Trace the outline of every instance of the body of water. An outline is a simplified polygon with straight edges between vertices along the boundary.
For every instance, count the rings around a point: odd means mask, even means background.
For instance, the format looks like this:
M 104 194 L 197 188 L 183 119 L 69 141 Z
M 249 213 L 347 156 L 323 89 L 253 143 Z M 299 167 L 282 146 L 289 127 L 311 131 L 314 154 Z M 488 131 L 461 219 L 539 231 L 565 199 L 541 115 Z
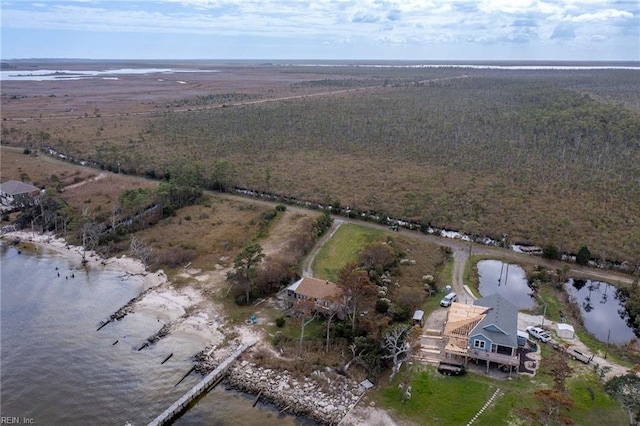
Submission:
M 609 337 L 610 342 L 619 344 L 626 343 L 631 339 L 636 337 L 632 329 L 627 324 L 625 307 L 621 304 L 617 294 L 616 287 L 604 282 L 580 279 L 570 279 L 565 285 L 565 290 L 576 299 L 577 304 L 579 305 L 585 328 L 599 340 L 605 343 Z
M 531 295 L 531 290 L 528 285 L 525 271 L 520 266 L 512 264 L 507 264 L 498 260 L 483 260 L 477 263 L 480 284 L 479 289 L 481 295 L 486 296 L 495 293 L 497 293 L 504 297 L 512 303 L 519 309 L 530 309 L 536 304 Z
M 123 68 L 119 69 L 95 70 L 68 70 L 60 69 L 56 70 L 52 69 L 0 71 L 0 81 L 52 81 L 77 80 L 93 78 L 114 79 L 118 79 L 117 76 L 130 75 L 163 74 L 186 73 L 201 73 L 220 72 L 217 70 L 209 70 L 169 68 Z
M 206 343 L 196 336 L 176 332 L 147 349 L 137 352 L 137 346 L 161 327 L 155 315 L 135 313 L 96 332 L 99 323 L 145 289 L 142 281 L 107 266 L 86 270 L 47 248 L 36 248 L 31 252 L 23 247 L 20 252 L 4 242 L 1 247 L 1 402 L 1 416 L 32 419 L 34 424 L 71 426 L 76 425 L 146 425 L 201 379 L 194 372 L 179 385 L 174 386 L 192 366 L 192 356 L 204 348 Z M 293 425 L 305 422 L 292 416 L 279 415 L 273 406 L 260 404 L 252 408 L 253 397 L 219 387 L 203 397 L 174 424 L 183 425 Z M 160 364 L 169 353 L 175 354 L 164 364 Z

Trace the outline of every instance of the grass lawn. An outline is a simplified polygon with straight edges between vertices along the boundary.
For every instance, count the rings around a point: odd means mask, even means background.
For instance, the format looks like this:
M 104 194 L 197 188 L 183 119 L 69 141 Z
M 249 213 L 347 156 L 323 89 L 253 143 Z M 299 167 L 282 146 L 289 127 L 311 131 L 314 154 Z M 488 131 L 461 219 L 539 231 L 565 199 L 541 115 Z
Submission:
M 346 264 L 357 260 L 357 256 L 364 247 L 374 242 L 382 240 L 385 232 L 352 224 L 346 224 L 341 226 L 331 239 L 324 245 L 315 258 L 313 266 L 314 276 L 334 282 L 337 280 L 338 271 Z
M 412 390 L 412 399 L 403 402 L 398 385 L 404 372 L 399 373 L 394 382 L 387 387 L 382 389 L 379 394 L 380 403 L 399 417 L 421 424 L 432 425 L 458 425 L 467 424 L 482 407 L 498 386 L 496 382 L 477 375 L 470 374 L 460 377 L 449 377 L 438 374 L 433 367 L 427 367 L 418 372 L 414 372 L 411 382 Z
M 412 391 L 410 400 L 402 401 L 401 392 L 398 386 L 401 382 L 404 370 L 399 373 L 392 383 L 382 382 L 380 390 L 372 396 L 381 406 L 393 412 L 398 418 L 424 425 L 460 425 L 467 424 L 499 387 L 500 392 L 491 405 L 482 413 L 474 424 L 490 426 L 509 422 L 522 417 L 519 411 L 527 408 L 534 409 L 538 406 L 533 396 L 534 390 L 551 386 L 551 378 L 544 374 L 531 378 L 522 376 L 514 380 L 495 380 L 483 375 L 470 373 L 460 377 L 440 376 L 432 366 L 413 368 L 411 381 Z M 603 424 L 620 425 L 625 424 L 626 415 L 618 403 L 614 401 L 604 393 L 602 383 L 592 371 L 584 371 L 568 380 L 567 387 L 570 396 L 574 401 L 574 407 L 570 415 L 577 425 L 594 425 Z

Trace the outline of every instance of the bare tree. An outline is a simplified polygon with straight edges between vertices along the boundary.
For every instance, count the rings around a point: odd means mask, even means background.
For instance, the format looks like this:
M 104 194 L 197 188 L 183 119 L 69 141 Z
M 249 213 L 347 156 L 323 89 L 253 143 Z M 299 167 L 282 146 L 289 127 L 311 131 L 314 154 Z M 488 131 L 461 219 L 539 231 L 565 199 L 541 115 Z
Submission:
M 146 270 L 148 266 L 148 261 L 152 254 L 153 250 L 151 247 L 142 240 L 134 236 L 131 240 L 130 246 L 130 250 L 133 256 L 137 257 L 143 264 Z
M 361 337 L 356 337 L 353 342 L 348 346 L 352 354 L 351 359 L 344 364 L 339 370 L 340 373 L 346 375 L 347 371 L 351 365 L 355 362 L 362 362 L 362 358 L 367 350 L 366 346 L 359 348 L 358 342 L 365 338 Z
M 83 223 L 81 227 L 82 237 L 82 263 L 85 264 L 87 263 L 86 255 L 87 251 L 93 251 L 98 245 L 102 230 L 100 224 L 95 221 L 89 216 L 87 207 L 83 211 Z
M 341 296 L 337 296 L 335 297 L 330 297 L 327 299 L 328 303 L 326 314 L 327 315 L 326 319 L 327 323 L 326 332 L 326 345 L 325 352 L 328 352 L 329 348 L 330 336 L 330 330 L 332 321 L 335 316 L 345 312 L 346 306 L 342 303 Z
M 317 315 L 314 302 L 309 299 L 304 299 L 299 301 L 295 304 L 293 308 L 295 313 L 296 318 L 299 320 L 301 329 L 299 344 L 299 356 L 302 357 L 303 353 L 303 343 L 304 337 L 305 327 L 315 319 Z
M 389 379 L 391 382 L 399 370 L 402 363 L 410 357 L 412 350 L 409 340 L 410 329 L 407 325 L 404 324 L 393 327 L 384 337 L 383 346 L 388 353 L 381 358 L 391 359 L 393 363 L 392 372 Z

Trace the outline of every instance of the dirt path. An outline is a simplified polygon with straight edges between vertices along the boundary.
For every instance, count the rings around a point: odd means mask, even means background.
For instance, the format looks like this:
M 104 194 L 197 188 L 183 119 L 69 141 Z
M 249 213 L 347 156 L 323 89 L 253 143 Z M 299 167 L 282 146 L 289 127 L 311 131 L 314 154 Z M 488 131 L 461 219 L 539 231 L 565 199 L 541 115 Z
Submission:
M 320 250 L 324 245 L 335 233 L 338 229 L 344 222 L 339 219 L 335 219 L 331 227 L 327 233 L 318 240 L 313 249 L 303 262 L 303 268 L 302 275 L 308 277 L 313 277 L 313 273 L 312 266 L 316 256 Z

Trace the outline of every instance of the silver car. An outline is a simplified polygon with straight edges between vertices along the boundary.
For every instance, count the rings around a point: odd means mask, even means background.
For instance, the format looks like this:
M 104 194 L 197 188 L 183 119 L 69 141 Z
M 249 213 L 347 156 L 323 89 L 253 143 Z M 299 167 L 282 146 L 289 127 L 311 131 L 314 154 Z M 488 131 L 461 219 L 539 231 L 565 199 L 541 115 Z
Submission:
M 551 339 L 551 335 L 540 327 L 529 326 L 525 328 L 529 335 L 545 343 L 550 341 Z

